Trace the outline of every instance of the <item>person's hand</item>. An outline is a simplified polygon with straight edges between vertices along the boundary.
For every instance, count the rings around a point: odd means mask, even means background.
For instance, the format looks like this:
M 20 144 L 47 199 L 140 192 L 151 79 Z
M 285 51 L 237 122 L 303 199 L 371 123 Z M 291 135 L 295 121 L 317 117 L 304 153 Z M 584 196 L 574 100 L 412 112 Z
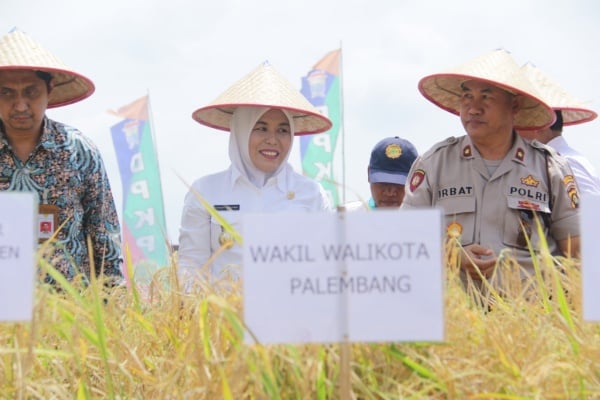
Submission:
M 484 277 L 488 278 L 492 275 L 497 259 L 492 249 L 477 244 L 474 244 L 463 247 L 463 254 L 461 258 L 461 268 L 472 277 L 477 279 L 481 279 L 479 272 L 477 272 L 477 268 Z

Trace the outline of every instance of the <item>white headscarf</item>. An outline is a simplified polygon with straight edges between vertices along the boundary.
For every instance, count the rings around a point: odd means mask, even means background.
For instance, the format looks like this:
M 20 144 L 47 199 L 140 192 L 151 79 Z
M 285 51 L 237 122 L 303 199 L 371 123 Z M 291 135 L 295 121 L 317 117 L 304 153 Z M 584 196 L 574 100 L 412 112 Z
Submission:
M 281 163 L 275 171 L 267 173 L 262 171 L 255 167 L 250 158 L 249 149 L 249 141 L 250 135 L 256 123 L 262 115 L 263 115 L 272 108 L 266 107 L 239 107 L 234 111 L 230 123 L 229 157 L 232 163 L 246 178 L 258 188 L 262 188 L 270 177 L 277 175 L 280 171 L 284 169 L 290 154 L 293 142 L 294 129 L 293 122 L 293 118 L 287 110 L 281 109 L 289 122 L 292 141 L 287 153 Z

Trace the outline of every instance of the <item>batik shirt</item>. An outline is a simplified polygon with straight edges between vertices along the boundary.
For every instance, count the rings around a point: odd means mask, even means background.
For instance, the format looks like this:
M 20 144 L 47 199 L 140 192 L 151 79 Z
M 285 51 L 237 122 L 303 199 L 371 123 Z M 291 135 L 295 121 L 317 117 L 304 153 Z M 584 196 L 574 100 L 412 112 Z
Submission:
M 45 251 L 43 257 L 70 280 L 81 271 L 88 279 L 91 271 L 89 253 L 93 255 L 94 267 L 98 275 L 101 271 L 115 280 L 119 281 L 122 275 L 121 270 L 122 259 L 119 221 L 104 163 L 96 146 L 78 130 L 45 117 L 41 139 L 39 144 L 24 163 L 15 155 L 6 138 L 3 125 L 0 120 L 0 191 L 31 191 L 37 193 L 39 204 L 47 204 L 59 207 L 56 240 L 50 240 L 42 247 Z M 88 249 L 87 237 L 91 239 L 92 249 Z

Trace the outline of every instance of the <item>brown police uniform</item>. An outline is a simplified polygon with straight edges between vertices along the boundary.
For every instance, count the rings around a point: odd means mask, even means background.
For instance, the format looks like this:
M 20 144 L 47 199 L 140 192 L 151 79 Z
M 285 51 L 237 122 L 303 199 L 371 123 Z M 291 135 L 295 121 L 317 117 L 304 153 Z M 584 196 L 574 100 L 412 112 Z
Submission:
M 401 208 L 430 207 L 442 207 L 444 211 L 446 232 L 460 234 L 462 245 L 478 244 L 492 248 L 497 256 L 502 249 L 509 249 L 512 255 L 529 273 L 533 272 L 532 262 L 521 224 L 523 224 L 535 250 L 539 250 L 539 239 L 534 214 L 541 216 L 547 243 L 552 254 L 561 254 L 556 241 L 580 235 L 578 208 L 579 199 L 578 190 L 571 170 L 566 161 L 550 148 L 536 141 L 528 142 L 515 134 L 515 143 L 490 177 L 482 158 L 467 135 L 457 138 L 451 137 L 437 144 L 415 161 L 409 174 L 404 201 Z

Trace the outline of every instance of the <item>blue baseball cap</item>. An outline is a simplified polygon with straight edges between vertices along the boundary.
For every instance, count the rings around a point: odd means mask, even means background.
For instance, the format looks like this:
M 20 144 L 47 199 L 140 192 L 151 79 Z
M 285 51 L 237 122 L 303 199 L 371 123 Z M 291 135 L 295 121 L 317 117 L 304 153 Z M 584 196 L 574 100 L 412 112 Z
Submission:
M 410 168 L 417 157 L 418 153 L 414 145 L 407 140 L 396 136 L 383 139 L 375 145 L 371 153 L 368 177 L 370 183 L 391 183 L 405 185 Z

